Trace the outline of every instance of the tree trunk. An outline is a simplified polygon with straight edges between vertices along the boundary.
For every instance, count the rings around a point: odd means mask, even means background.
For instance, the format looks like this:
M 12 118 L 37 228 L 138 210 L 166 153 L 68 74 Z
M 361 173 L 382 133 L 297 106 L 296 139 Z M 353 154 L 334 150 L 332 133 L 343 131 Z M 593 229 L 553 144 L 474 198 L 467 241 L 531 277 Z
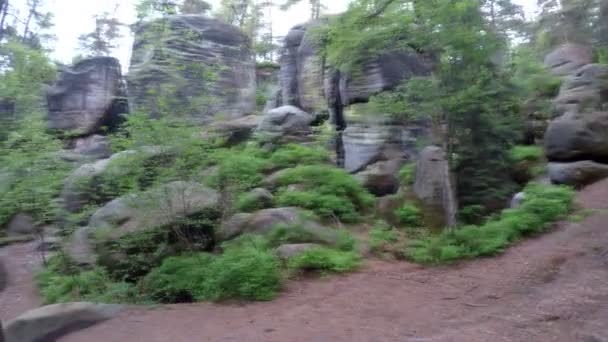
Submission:
M 4 37 L 5 26 L 5 22 L 8 10 L 9 4 L 8 0 L 0 0 L 0 43 Z

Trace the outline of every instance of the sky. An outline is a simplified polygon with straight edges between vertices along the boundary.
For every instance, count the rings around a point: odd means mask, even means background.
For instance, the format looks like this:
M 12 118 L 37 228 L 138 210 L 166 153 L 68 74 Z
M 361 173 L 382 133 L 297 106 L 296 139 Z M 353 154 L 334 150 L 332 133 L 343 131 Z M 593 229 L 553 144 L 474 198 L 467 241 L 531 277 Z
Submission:
M 48 9 L 54 13 L 54 20 L 55 26 L 53 31 L 57 38 L 53 45 L 56 49 L 52 54 L 52 58 L 68 64 L 78 52 L 78 36 L 92 31 L 94 27 L 93 15 L 107 11 L 113 11 L 118 4 L 117 12 L 119 19 L 123 22 L 129 24 L 133 23 L 135 18 L 134 5 L 138 0 L 47 0 Z M 309 17 L 308 1 L 302 1 L 297 5 L 293 6 L 289 11 L 274 13 L 275 20 L 273 24 L 275 35 L 284 36 L 291 27 L 306 21 Z M 128 67 L 131 51 L 132 39 L 127 28 L 125 30 L 125 36 L 119 43 L 120 47 L 115 51 L 114 56 L 120 59 L 124 69 Z M 350 0 L 327 0 L 327 13 L 339 13 L 346 9 Z M 534 15 L 537 0 L 513 0 L 524 7 L 528 16 Z M 22 7 L 19 3 L 25 4 L 26 0 L 16 0 L 17 7 Z M 211 5 L 216 5 L 220 0 L 210 0 Z

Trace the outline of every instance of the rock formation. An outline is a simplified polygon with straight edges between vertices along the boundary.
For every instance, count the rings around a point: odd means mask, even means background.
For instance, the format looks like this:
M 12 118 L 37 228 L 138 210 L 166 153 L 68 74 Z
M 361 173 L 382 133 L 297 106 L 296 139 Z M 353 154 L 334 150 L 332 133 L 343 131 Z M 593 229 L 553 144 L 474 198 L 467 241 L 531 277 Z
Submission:
M 102 127 L 115 127 L 120 121 L 120 115 L 129 112 L 126 100 L 126 92 L 122 78 L 120 62 L 116 59 L 109 57 L 97 57 L 82 60 L 71 67 L 64 69 L 55 85 L 50 88 L 47 95 L 48 107 L 48 125 L 50 129 L 66 135 L 88 136 L 100 132 Z
M 275 97 L 270 103 L 296 106 L 318 117 L 329 114 L 338 133 L 336 148 L 339 163 L 352 174 L 367 170 L 367 174 L 374 173 L 370 170 L 386 169 L 372 164 L 394 160 L 414 159 L 417 153 L 417 140 L 429 136 L 429 130 L 426 123 L 404 124 L 381 113 L 370 112 L 365 105 L 373 95 L 393 89 L 411 77 L 428 75 L 434 66 L 432 57 L 411 51 L 403 51 L 391 52 L 365 61 L 358 67 L 347 73 L 339 71 L 329 65 L 319 53 L 320 49 L 318 40 L 315 36 L 315 28 L 325 24 L 326 19 L 311 22 L 293 27 L 285 39 L 280 62 L 279 80 L 281 91 L 279 96 Z M 396 192 L 395 188 L 389 184 L 383 184 L 382 189 L 369 189 L 377 193 Z
M 164 111 L 175 113 L 185 113 L 189 119 L 198 124 L 208 123 L 215 118 L 234 119 L 253 112 L 255 108 L 255 64 L 247 36 L 235 27 L 207 17 L 194 15 L 179 15 L 157 20 L 139 25 L 136 29 L 132 56 L 128 79 L 130 101 L 135 110 L 143 110 L 155 114 Z
M 556 74 L 565 76 L 558 96 L 554 101 L 557 112 L 559 116 L 548 125 L 544 140 L 545 150 L 547 158 L 550 162 L 548 168 L 549 176 L 553 182 L 578 186 L 583 186 L 608 176 L 608 115 L 606 111 L 608 104 L 608 65 L 590 64 L 591 59 L 586 48 L 569 44 L 559 48 L 547 56 L 545 61 L 547 65 Z

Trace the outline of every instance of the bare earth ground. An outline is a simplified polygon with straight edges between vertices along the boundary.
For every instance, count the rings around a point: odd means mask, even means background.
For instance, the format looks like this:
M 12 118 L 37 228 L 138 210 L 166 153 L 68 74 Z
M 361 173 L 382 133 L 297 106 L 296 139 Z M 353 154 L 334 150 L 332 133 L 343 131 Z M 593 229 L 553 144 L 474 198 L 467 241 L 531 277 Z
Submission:
M 523 242 L 497 258 L 478 260 L 444 268 L 425 268 L 404 262 L 394 263 L 371 261 L 363 271 L 351 275 L 295 282 L 277 299 L 271 302 L 242 305 L 201 304 L 165 306 L 155 308 L 133 307 L 114 319 L 63 338 L 63 342 L 257 341 L 370 341 L 456 341 L 461 342 L 527 341 L 578 341 L 591 342 L 608 341 L 608 180 L 591 186 L 579 194 L 579 202 L 586 208 L 598 209 L 580 223 L 563 223 L 549 234 Z M 13 304 L 6 298 L 17 294 L 10 289 L 0 295 L 0 305 Z M 9 268 L 20 263 L 11 261 Z M 8 309 L 11 314 L 20 310 Z M 27 294 L 32 289 L 24 286 Z M 21 257 L 17 253 L 10 258 Z
M 35 284 L 32 280 L 33 270 L 37 269 L 41 262 L 39 253 L 35 252 L 35 242 L 21 244 L 0 248 L 0 265 L 8 275 L 7 283 L 4 291 L 0 291 L 0 319 L 5 321 L 16 317 L 27 311 L 40 305 Z

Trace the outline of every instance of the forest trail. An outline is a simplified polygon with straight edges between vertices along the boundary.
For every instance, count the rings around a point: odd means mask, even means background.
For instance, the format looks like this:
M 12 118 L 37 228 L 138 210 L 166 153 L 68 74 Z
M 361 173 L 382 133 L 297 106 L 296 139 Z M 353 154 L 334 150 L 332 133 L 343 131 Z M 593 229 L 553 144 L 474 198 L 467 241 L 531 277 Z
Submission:
M 41 257 L 39 253 L 35 252 L 36 242 L 12 245 L 7 247 L 0 248 L 0 279 L 4 279 L 4 281 L 0 280 L 5 285 L 0 285 L 0 318 L 5 321 L 16 317 L 31 309 L 38 307 L 40 303 L 35 284 L 33 280 L 33 275 L 41 263 Z
M 608 341 L 608 223 L 608 180 L 591 186 L 578 194 L 578 201 L 591 214 L 579 223 L 564 222 L 549 234 L 522 242 L 499 257 L 472 261 L 449 267 L 425 268 L 408 263 L 371 261 L 361 273 L 293 282 L 279 298 L 271 302 L 246 304 L 200 304 L 159 306 L 154 308 L 134 307 L 112 320 L 62 338 L 63 342 L 112 342 L 273 341 L 446 341 L 466 342 L 505 341 Z M 0 297 L 0 305 L 13 304 L 5 298 L 17 295 L 9 287 Z M 1 250 L 4 256 L 23 257 L 18 246 L 14 253 Z M 17 271 L 10 267 L 19 266 L 20 262 L 9 262 L 9 272 Z M 21 311 L 10 307 L 9 314 Z M 30 286 L 22 286 L 27 293 L 31 291 Z M 4 315 L 8 310 L 3 307 L 0 312 Z

